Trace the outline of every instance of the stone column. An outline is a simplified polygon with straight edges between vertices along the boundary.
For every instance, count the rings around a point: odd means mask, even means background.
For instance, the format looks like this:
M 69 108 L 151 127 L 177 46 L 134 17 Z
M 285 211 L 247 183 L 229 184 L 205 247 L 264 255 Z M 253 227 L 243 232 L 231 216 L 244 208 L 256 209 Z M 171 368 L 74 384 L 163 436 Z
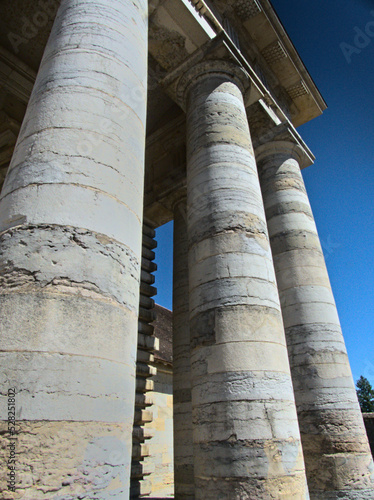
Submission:
M 232 64 L 221 61 L 202 64 L 192 69 L 179 84 L 187 101 L 187 173 L 189 256 L 189 269 L 192 391 L 195 491 L 195 499 L 303 499 L 308 498 L 305 473 L 282 319 L 260 188 L 243 98 L 244 88 L 248 80 L 246 74 Z
M 173 402 L 174 424 L 174 475 L 175 497 L 181 499 L 194 499 L 194 479 L 192 425 L 191 390 L 190 338 L 189 317 L 188 260 L 188 250 L 186 197 L 177 203 L 174 208 L 174 248 L 173 271 Z
M 315 224 L 299 166 L 302 161 L 302 149 L 293 143 L 279 141 L 260 146 L 256 152 L 261 184 L 279 291 L 285 328 L 309 487 L 312 499 L 365 499 L 374 498 L 374 491 L 371 477 L 374 471 L 369 447 L 357 398 L 335 304 Z
M 147 67 L 147 2 L 143 0 L 62 0 L 34 87 L 0 200 L 0 311 L 2 392 L 15 387 L 17 443 L 17 486 L 23 499 L 60 498 L 128 499 L 134 403 L 142 223 Z M 1 412 L 4 420 L 6 400 L 2 397 Z

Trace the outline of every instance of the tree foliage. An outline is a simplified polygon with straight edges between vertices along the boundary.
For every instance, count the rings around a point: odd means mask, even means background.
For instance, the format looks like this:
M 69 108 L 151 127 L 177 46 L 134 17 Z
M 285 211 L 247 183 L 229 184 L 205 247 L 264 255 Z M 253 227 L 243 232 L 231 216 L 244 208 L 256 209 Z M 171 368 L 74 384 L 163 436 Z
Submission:
M 374 412 L 374 391 L 369 381 L 365 377 L 361 376 L 356 383 L 357 390 L 356 390 L 360 406 L 362 412 Z

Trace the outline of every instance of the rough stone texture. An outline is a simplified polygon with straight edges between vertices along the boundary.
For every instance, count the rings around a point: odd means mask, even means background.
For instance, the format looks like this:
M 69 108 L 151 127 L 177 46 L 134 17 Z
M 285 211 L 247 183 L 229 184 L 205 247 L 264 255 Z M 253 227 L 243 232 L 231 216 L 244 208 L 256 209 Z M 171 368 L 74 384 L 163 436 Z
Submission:
M 147 69 L 147 2 L 140 0 L 62 0 L 40 68 L 0 199 L 0 322 L 2 379 L 1 418 L 6 419 L 6 394 L 8 387 L 16 387 L 16 418 L 19 423 L 19 452 L 32 488 L 23 497 L 20 489 L 14 498 L 52 498 L 56 499 L 85 498 L 124 498 L 128 493 L 134 403 L 142 223 Z M 121 455 L 114 464 L 111 456 L 117 447 Z M 104 479 L 96 484 L 97 468 Z M 70 477 L 68 490 L 64 482 L 68 473 Z
M 146 429 L 151 429 L 153 433 L 153 437 L 149 442 L 149 449 L 150 455 L 147 459 L 147 464 L 152 465 L 152 472 L 149 477 L 151 484 L 151 496 L 159 498 L 173 496 L 174 491 L 173 482 L 174 478 L 173 467 L 173 376 L 172 367 L 161 363 L 156 360 L 157 374 L 152 379 L 154 382 L 154 390 L 149 393 L 155 404 L 150 408 L 153 414 L 153 422 L 144 424 Z
M 172 330 L 173 312 L 165 307 L 156 304 L 155 307 L 156 319 L 153 323 L 154 329 L 154 334 L 157 338 L 159 342 L 159 348 L 154 351 L 154 355 L 155 361 L 164 365 L 173 366 L 173 347 Z
M 0 475 L 0 495 L 3 500 L 66 500 L 87 499 L 108 500 L 128 497 L 128 473 L 127 452 L 122 433 L 127 432 L 126 426 L 106 422 L 68 421 L 55 421 L 35 420 L 31 422 L 22 420 L 17 425 L 16 459 L 17 463 L 17 493 L 6 491 L 6 467 L 2 467 Z M 6 424 L 0 423 L 0 445 L 2 458 L 8 456 L 8 436 Z
M 279 301 L 261 194 L 240 83 L 234 76 L 239 73 L 235 68 L 218 63 L 215 69 L 210 65 L 201 67 L 201 73 L 194 69 L 195 80 L 190 86 L 187 111 L 188 166 L 187 171 L 189 258 L 190 320 L 192 348 L 191 362 L 195 487 L 195 499 L 308 499 L 303 459 Z M 227 73 L 218 69 L 226 66 Z M 188 75 L 183 79 L 188 85 Z
M 265 208 L 285 326 L 288 349 L 310 493 L 313 499 L 359 499 L 374 498 L 373 465 L 343 338 L 320 243 L 300 170 L 301 152 L 294 144 L 280 141 L 261 146 L 256 153 Z
M 191 395 L 191 363 L 190 340 L 189 309 L 188 249 L 187 224 L 187 214 L 186 199 L 182 199 L 174 208 L 174 244 L 173 275 L 173 387 L 174 409 L 174 453 L 175 493 L 177 498 L 184 499 L 194 499 L 194 474 L 193 451 Z
M 149 479 L 152 498 L 174 497 L 174 483 L 173 442 L 173 380 L 172 357 L 172 311 L 156 304 L 155 307 L 156 319 L 153 323 L 155 336 L 159 342 L 159 347 L 155 350 L 153 366 L 157 368 L 157 374 L 152 377 L 151 381 L 154 386 L 149 394 L 154 403 L 150 408 L 153 415 L 153 421 L 145 424 L 145 430 L 151 433 L 152 437 L 149 442 L 150 454 L 144 462 L 147 468 L 150 468 Z

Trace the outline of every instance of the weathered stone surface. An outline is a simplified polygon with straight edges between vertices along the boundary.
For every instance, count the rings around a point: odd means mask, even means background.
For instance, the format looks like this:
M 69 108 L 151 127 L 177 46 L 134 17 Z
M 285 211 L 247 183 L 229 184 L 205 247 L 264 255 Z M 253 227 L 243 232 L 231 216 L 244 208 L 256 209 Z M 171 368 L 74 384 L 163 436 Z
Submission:
M 283 498 L 307 499 L 308 494 L 280 307 L 259 184 L 241 89 L 242 81 L 236 80 L 237 70 L 214 72 L 208 64 L 190 86 L 187 109 L 188 163 L 187 173 L 189 257 L 189 303 L 190 309 L 193 435 L 194 449 L 195 499 L 258 499 Z M 185 402 L 184 410 L 189 411 L 189 405 Z M 182 83 L 189 85 L 187 76 Z
M 173 268 L 173 407 L 174 429 L 174 482 L 176 499 L 194 499 L 194 476 L 192 422 L 191 387 L 191 343 L 189 313 L 189 281 L 188 258 L 187 213 L 186 198 L 182 198 L 174 207 L 174 245 Z
M 295 494 L 295 490 L 303 492 L 307 489 L 306 480 L 298 475 L 290 475 L 282 478 L 267 479 L 257 478 L 253 479 L 243 478 L 234 478 L 226 477 L 221 483 L 222 485 L 220 489 L 219 497 L 228 500 L 232 498 L 243 500 L 261 499 L 270 500 L 276 499 L 283 500 L 288 500 L 292 498 L 310 498 L 303 493 L 299 495 Z M 196 500 L 203 500 L 206 498 L 217 498 L 217 488 L 215 483 L 203 478 L 198 478 L 196 482 Z M 272 447 L 275 459 L 277 456 L 278 450 Z
M 6 420 L 6 397 L 9 386 L 16 389 L 16 415 L 20 428 L 20 459 L 32 488 L 17 492 L 15 498 L 40 499 L 123 498 L 128 496 L 134 402 L 142 226 L 147 69 L 147 2 L 140 0 L 62 0 L 40 67 L 0 198 L 0 335 L 2 339 L 1 419 Z M 114 465 L 111 457 L 118 448 L 121 454 Z
M 367 441 L 336 308 L 317 232 L 300 170 L 301 149 L 290 143 L 279 141 L 260 146 L 256 152 L 260 178 L 281 303 L 304 455 L 311 499 L 319 500 L 343 498 L 349 500 L 361 498 L 374 498 L 374 467 Z
M 37 68 L 58 7 L 62 4 L 41 68 L 1 199 L 0 226 L 3 243 L 0 268 L 1 330 L 7 333 L 3 344 L 8 356 L 4 383 L 18 379 L 17 403 L 24 418 L 50 418 L 101 419 L 124 427 L 123 434 L 130 435 L 122 420 L 131 407 L 138 294 L 140 231 L 143 203 L 143 172 L 148 14 L 144 0 L 3 0 L 0 4 L 0 56 L 1 104 L 20 124 L 35 77 L 21 61 Z M 245 447 L 258 437 L 260 450 L 269 453 L 276 479 L 226 477 L 217 495 L 229 498 L 295 498 L 295 483 L 304 496 L 303 474 L 281 476 L 299 445 L 295 432 L 289 446 L 270 439 L 273 427 L 280 440 L 292 416 L 289 375 L 285 368 L 284 338 L 262 204 L 241 95 L 231 87 L 238 72 L 233 66 L 208 112 L 194 122 L 201 148 L 194 151 L 195 176 L 190 178 L 190 219 L 196 231 L 189 237 L 193 262 L 192 321 L 188 322 L 184 287 L 174 289 L 180 308 L 178 331 L 191 323 L 193 348 L 209 354 L 205 361 L 196 354 L 194 364 L 198 378 L 191 396 L 189 344 L 174 346 L 180 369 L 175 377 L 178 406 L 188 434 L 192 427 L 192 398 L 208 402 L 197 409 L 203 420 L 223 393 L 226 399 L 217 409 L 219 426 L 200 427 L 201 439 L 217 439 L 218 430 L 227 437 L 226 422 L 244 436 L 239 445 Z M 153 136 L 148 176 L 153 187 L 144 198 L 154 225 L 171 219 L 173 205 L 185 183 L 184 115 L 157 84 L 189 57 L 204 58 L 207 42 L 212 39 L 218 54 L 229 54 L 253 66 L 251 95 L 246 96 L 246 105 L 260 99 L 263 111 L 249 118 L 261 135 L 261 143 L 275 131 L 267 129 L 288 115 L 296 126 L 320 114 L 326 106 L 273 12 L 270 2 L 255 0 L 214 0 L 214 12 L 198 0 L 149 2 L 151 81 L 147 127 Z M 274 208 L 273 229 L 286 229 L 288 210 L 294 213 L 295 229 L 289 239 L 290 248 L 314 248 L 315 238 L 305 230 L 313 229 L 311 213 L 303 201 L 304 188 L 297 177 L 277 180 L 279 189 L 286 192 L 291 184 L 296 194 L 284 209 Z M 139 356 L 138 405 L 147 406 L 143 392 L 151 388 L 148 351 L 156 347 L 151 325 L 140 323 L 139 345 L 146 350 Z M 296 343 L 291 354 L 312 391 L 317 388 L 326 373 L 304 371 L 305 363 L 312 349 L 324 350 L 323 331 L 317 331 L 306 352 Z M 326 285 L 324 272 L 314 265 L 314 275 L 306 274 L 301 297 L 290 293 L 284 298 L 292 314 L 297 313 L 297 299 L 306 304 Z M 152 253 L 144 252 L 140 316 L 146 321 L 152 319 Z M 193 476 L 190 441 L 181 435 L 179 450 L 186 464 L 176 472 L 182 494 L 187 496 Z M 85 490 L 46 490 L 42 497 L 107 498 L 107 491 L 98 491 L 96 485 Z M 18 130 L 7 126 L 1 140 L 0 162 L 7 167 Z M 197 496 L 217 497 L 215 482 L 197 479 Z M 281 277 L 292 287 L 302 272 L 303 261 L 296 272 Z M 113 484 L 111 497 L 127 498 L 128 491 Z M 135 417 L 140 423 L 151 419 L 151 412 L 138 410 Z M 206 108 L 205 95 L 195 99 L 197 113 Z M 340 379 L 339 405 L 344 405 L 344 377 Z M 149 482 L 142 482 L 135 494 L 149 493 Z M 247 411 L 246 402 L 253 425 L 246 427 L 242 413 Z M 334 353 L 327 347 L 327 358 L 344 356 L 337 346 Z M 174 132 L 165 139 L 162 129 L 166 121 Z M 327 409 L 330 386 L 320 397 Z M 256 407 L 258 401 L 271 399 L 271 405 Z M 256 359 L 250 371 L 245 363 L 248 357 Z M 327 336 L 335 339 L 336 332 L 326 326 Z M 56 453 L 68 456 L 69 450 L 56 448 Z M 93 423 L 91 440 L 100 433 Z M 226 460 L 226 443 L 219 449 Z M 25 493 L 32 500 L 40 491 Z M 78 433 L 70 435 L 84 441 L 86 437 Z M 110 467 L 114 463 L 97 453 Z M 56 429 L 49 428 L 48 442 Z M 276 235 L 281 247 L 283 234 Z M 247 401 L 250 393 L 257 403 Z M 5 47 L 18 55 L 6 54 Z M 217 70 L 208 77 L 216 80 Z M 5 167 L 0 173 L 1 188 Z
M 0 234 L 0 260 L 1 264 L 0 291 L 6 294 L 13 292 L 23 293 L 36 291 L 69 293 L 99 299 L 105 297 L 120 305 L 127 307 L 135 302 L 139 293 L 139 261 L 127 246 L 109 238 L 106 234 L 94 233 L 86 229 L 55 225 L 24 225 L 11 229 Z M 136 315 L 138 306 L 131 306 Z
M 67 500 L 86 499 L 109 500 L 128 497 L 128 470 L 127 451 L 123 439 L 123 434 L 128 432 L 128 428 L 120 424 L 101 422 L 73 421 L 47 421 L 43 419 L 31 421 L 24 420 L 18 423 L 16 447 L 17 465 L 16 473 L 17 481 L 17 493 L 7 491 L 6 480 L 7 469 L 2 467 L 0 478 L 0 495 L 3 500 L 51 500 Z M 3 421 L 0 425 L 0 444 L 2 457 L 9 457 L 7 426 Z
M 149 450 L 150 454 L 147 459 L 146 463 L 153 466 L 154 470 L 149 477 L 152 488 L 152 497 L 162 498 L 171 496 L 173 492 L 173 405 L 173 379 L 171 366 L 163 365 L 156 360 L 157 370 L 157 375 L 153 377 L 154 385 L 154 390 L 150 393 L 155 405 L 151 407 L 153 415 L 152 421 L 145 424 L 146 431 L 152 431 L 153 435 L 149 442 Z M 138 498 L 137 495 L 132 498 Z

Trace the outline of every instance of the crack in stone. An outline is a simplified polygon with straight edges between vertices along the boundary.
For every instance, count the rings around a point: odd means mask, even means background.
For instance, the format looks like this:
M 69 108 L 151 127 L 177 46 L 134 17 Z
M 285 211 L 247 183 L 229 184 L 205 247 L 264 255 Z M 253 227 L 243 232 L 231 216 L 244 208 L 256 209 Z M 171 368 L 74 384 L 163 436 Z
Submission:
M 139 262 L 127 247 L 104 235 L 94 233 L 86 229 L 49 225 L 28 225 L 9 229 L 0 235 L 3 242 L 0 252 L 0 289 L 3 293 L 12 292 L 16 289 L 30 290 L 34 287 L 43 290 L 54 288 L 67 292 L 69 291 L 95 294 L 112 299 L 121 304 L 126 304 L 124 289 L 121 285 L 123 275 L 127 275 L 135 281 L 139 281 L 138 271 L 140 266 Z M 91 259 L 97 255 L 109 259 L 107 265 L 104 259 L 97 269 L 88 268 L 84 271 L 76 273 L 81 279 L 60 274 L 55 267 L 59 264 L 63 266 L 66 259 L 71 259 L 70 254 L 75 245 L 83 250 L 76 257 L 82 260 Z M 115 283 L 108 276 L 100 274 L 100 267 L 103 263 L 106 267 L 107 274 L 112 272 L 114 263 L 118 267 L 116 271 L 119 278 Z M 17 251 L 17 241 L 25 249 L 21 252 Z M 44 239 L 39 235 L 43 232 L 48 233 L 49 238 Z M 87 273 L 93 275 L 91 279 L 87 279 Z M 56 239 L 51 238 L 51 234 L 56 233 Z

